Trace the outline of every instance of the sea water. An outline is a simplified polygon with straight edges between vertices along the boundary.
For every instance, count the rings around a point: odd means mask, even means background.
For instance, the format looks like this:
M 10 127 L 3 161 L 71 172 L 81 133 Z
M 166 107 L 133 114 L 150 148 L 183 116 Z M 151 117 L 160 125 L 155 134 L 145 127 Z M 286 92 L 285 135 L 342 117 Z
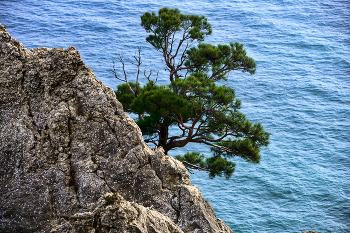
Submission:
M 138 46 L 142 46 L 143 69 L 160 71 L 159 85 L 167 82 L 161 56 L 144 40 L 147 34 L 140 25 L 140 15 L 147 11 L 158 11 L 161 7 L 179 8 L 182 13 L 204 15 L 212 25 L 213 34 L 207 37 L 205 42 L 214 44 L 243 43 L 248 53 L 257 63 L 257 71 L 255 75 L 231 73 L 226 84 L 235 89 L 237 97 L 243 101 L 242 111 L 252 122 L 260 122 L 271 135 L 269 146 L 262 149 L 261 164 L 250 164 L 240 159 L 233 159 L 237 164 L 236 171 L 230 180 L 223 178 L 209 179 L 207 173 L 195 171 L 190 180 L 200 188 L 204 196 L 213 206 L 218 217 L 225 221 L 236 233 L 251 232 L 298 232 L 314 230 L 320 233 L 350 232 L 350 41 L 350 2 L 346 0 L 235 0 L 171 1 L 77 0 L 68 1 L 58 0 L 1 0 L 0 5 L 0 23 L 6 26 L 12 37 L 20 41 L 29 49 L 37 47 L 68 47 L 72 45 L 78 49 L 84 61 L 104 84 L 115 89 L 119 83 L 110 72 L 112 61 L 118 59 L 118 54 L 123 54 L 126 61 L 130 61 Z M 209 156 L 209 149 L 195 144 L 169 153 L 174 155 L 195 150 Z M 127 66 L 129 78 L 134 77 L 136 72 L 132 66 Z

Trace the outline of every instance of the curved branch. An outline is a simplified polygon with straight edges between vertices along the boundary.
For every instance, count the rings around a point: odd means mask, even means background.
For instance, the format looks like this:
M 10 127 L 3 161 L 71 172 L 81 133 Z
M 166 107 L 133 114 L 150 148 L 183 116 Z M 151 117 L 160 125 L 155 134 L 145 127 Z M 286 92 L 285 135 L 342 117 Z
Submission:
M 178 122 L 178 127 L 183 131 L 182 135 L 177 136 L 173 136 L 167 139 L 169 139 L 169 144 L 173 142 L 174 140 L 184 137 L 186 133 L 186 129 L 183 129 L 179 123 Z
M 213 147 L 218 148 L 228 153 L 230 153 L 238 155 L 240 153 L 237 151 L 233 151 L 228 149 L 228 148 L 214 144 L 206 141 L 201 140 L 199 141 L 195 141 L 199 143 L 203 143 L 205 144 Z
M 186 166 L 188 166 L 194 169 L 207 171 L 211 171 L 209 169 L 205 168 L 203 168 L 199 166 L 189 163 L 186 161 L 180 161 Z
M 154 140 L 150 139 L 144 139 L 144 142 L 147 143 L 152 143 L 156 146 L 158 146 L 158 145 Z

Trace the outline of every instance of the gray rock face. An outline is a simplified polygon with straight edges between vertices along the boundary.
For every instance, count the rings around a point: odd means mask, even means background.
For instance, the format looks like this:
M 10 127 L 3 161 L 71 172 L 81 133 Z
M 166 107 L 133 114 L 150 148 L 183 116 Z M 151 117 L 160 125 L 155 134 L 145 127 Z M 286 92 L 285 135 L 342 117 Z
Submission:
M 74 224 L 72 224 L 68 221 L 62 219 L 51 231 L 52 233 L 57 232 L 86 232 L 90 233 L 99 232 L 118 232 L 129 233 L 144 232 L 167 233 L 183 233 L 183 231 L 167 217 L 163 216 L 158 212 L 134 203 L 126 202 L 118 193 L 108 193 L 98 201 L 98 206 L 94 211 L 90 212 L 78 213 L 70 217 L 74 220 Z
M 182 232 L 233 232 L 224 222 L 217 218 L 209 202 L 205 200 L 197 187 L 191 184 L 188 173 L 182 163 L 163 153 L 162 149 L 151 150 L 144 142 L 138 126 L 123 111 L 122 105 L 118 102 L 112 89 L 103 85 L 83 62 L 78 51 L 72 46 L 67 49 L 57 49 L 39 48 L 28 50 L 19 42 L 11 38 L 4 27 L 0 26 L 0 232 Z M 113 194 L 117 201 L 111 205 L 107 205 L 102 200 L 106 193 L 120 193 Z

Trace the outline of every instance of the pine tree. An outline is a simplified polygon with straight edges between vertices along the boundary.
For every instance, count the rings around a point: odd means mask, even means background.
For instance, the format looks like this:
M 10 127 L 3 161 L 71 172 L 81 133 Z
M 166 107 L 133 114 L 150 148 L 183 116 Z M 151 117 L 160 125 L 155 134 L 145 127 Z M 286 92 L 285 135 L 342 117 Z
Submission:
M 169 73 L 169 85 L 157 85 L 158 74 L 155 80 L 151 80 L 151 71 L 148 75 L 144 72 L 147 83 L 141 87 L 139 81 L 141 61 L 141 52 L 140 48 L 133 64 L 137 66 L 138 70 L 134 83 L 127 79 L 123 57 L 119 57 L 124 73 L 124 78 L 118 76 L 114 65 L 112 70 L 116 78 L 126 83 L 117 86 L 116 96 L 123 105 L 125 111 L 139 115 L 136 121 L 143 134 L 145 142 L 153 144 L 158 147 L 162 146 L 166 154 L 172 149 L 183 147 L 189 143 L 198 143 L 210 146 L 213 157 L 207 158 L 195 151 L 176 156 L 182 162 L 189 168 L 208 170 L 211 177 L 224 175 L 228 179 L 234 171 L 236 165 L 227 159 L 237 155 L 251 163 L 260 163 L 260 147 L 269 145 L 269 133 L 265 132 L 260 123 L 252 124 L 239 110 L 241 106 L 241 101 L 235 98 L 235 93 L 233 89 L 224 85 L 218 85 L 218 81 L 228 81 L 228 74 L 233 71 L 240 71 L 254 74 L 256 70 L 256 64 L 254 60 L 247 56 L 242 44 L 234 43 L 227 45 L 213 45 L 203 43 L 205 37 L 213 32 L 205 16 L 189 15 L 184 15 L 177 9 L 161 8 L 158 14 L 147 12 L 141 16 L 141 25 L 149 34 L 146 40 L 162 55 L 166 68 Z M 176 135 L 171 131 L 174 127 L 179 129 L 180 134 Z

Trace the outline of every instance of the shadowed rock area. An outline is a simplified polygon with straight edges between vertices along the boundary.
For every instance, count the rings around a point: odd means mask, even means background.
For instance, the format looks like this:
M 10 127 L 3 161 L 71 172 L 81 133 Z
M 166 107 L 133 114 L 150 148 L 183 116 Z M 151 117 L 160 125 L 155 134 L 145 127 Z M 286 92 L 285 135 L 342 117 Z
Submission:
M 197 187 L 191 184 L 188 173 L 182 163 L 163 153 L 162 149 L 151 150 L 144 142 L 138 126 L 123 111 L 122 105 L 118 102 L 112 89 L 103 85 L 83 62 L 78 51 L 73 46 L 66 49 L 39 48 L 28 50 L 18 41 L 11 38 L 4 27 L 0 24 L 0 195 L 0 232 L 165 232 L 233 232 L 222 220 L 216 218 L 214 211 L 209 202 L 205 200 Z

